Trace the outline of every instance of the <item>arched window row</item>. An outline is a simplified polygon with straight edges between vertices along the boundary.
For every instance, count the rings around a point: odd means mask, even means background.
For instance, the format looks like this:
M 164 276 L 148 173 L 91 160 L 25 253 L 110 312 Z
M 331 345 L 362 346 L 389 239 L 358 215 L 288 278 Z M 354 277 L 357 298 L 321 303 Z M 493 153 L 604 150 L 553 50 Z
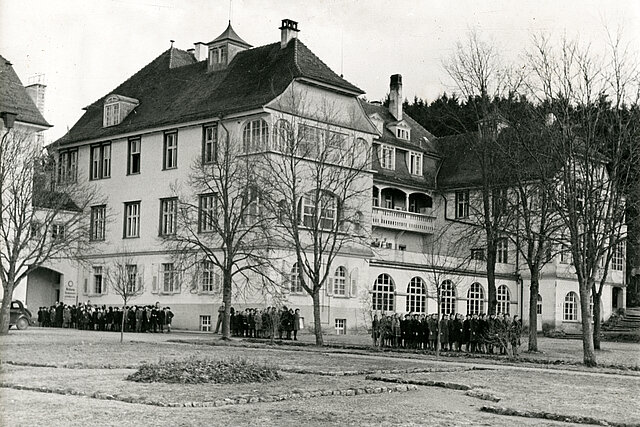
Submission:
M 479 282 L 474 282 L 470 287 L 467 293 L 467 313 L 472 315 L 476 314 L 480 314 L 484 312 L 484 306 L 485 296 L 484 291 L 482 287 Z
M 426 285 L 423 279 L 416 276 L 411 279 L 407 287 L 406 311 L 409 312 L 420 314 L 426 313 L 426 304 L 427 296 Z
M 497 287 L 496 297 L 497 301 L 496 312 L 499 315 L 510 314 L 510 305 L 511 297 L 509 289 L 506 285 L 501 285 Z

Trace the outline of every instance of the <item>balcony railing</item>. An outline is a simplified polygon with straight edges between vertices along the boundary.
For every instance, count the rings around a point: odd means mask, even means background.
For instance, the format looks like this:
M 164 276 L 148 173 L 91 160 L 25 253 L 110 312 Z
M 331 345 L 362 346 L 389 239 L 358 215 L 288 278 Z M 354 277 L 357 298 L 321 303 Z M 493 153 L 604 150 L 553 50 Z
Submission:
M 373 207 L 372 225 L 375 226 L 399 230 L 403 230 L 417 232 L 427 234 L 433 234 L 435 227 L 435 217 L 429 215 L 414 213 L 406 211 L 389 209 L 377 207 Z

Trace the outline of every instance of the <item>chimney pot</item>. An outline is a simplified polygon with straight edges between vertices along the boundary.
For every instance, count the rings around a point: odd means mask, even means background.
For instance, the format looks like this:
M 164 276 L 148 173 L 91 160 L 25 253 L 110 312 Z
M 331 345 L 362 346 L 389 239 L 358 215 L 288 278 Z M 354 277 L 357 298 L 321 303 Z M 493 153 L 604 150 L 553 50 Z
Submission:
M 297 33 L 299 32 L 298 27 L 298 22 L 288 19 L 283 19 L 279 28 L 281 31 L 281 48 L 285 48 L 291 39 L 297 38 Z
M 390 113 L 394 116 L 397 121 L 403 120 L 402 113 L 403 96 L 402 93 L 402 76 L 399 74 L 395 74 L 390 76 L 390 96 L 389 109 Z

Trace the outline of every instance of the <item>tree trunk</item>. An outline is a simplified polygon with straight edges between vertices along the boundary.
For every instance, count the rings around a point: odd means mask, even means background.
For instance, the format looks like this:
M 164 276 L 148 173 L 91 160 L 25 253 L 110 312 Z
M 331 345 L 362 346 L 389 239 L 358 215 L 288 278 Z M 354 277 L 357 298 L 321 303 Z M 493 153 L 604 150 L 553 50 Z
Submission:
M 123 343 L 123 339 L 125 324 L 125 320 L 128 316 L 128 311 L 126 308 L 126 300 L 123 304 L 122 315 L 120 341 L 120 343 Z
M 436 336 L 436 357 L 438 358 L 440 354 L 440 333 L 439 329 L 441 313 L 441 288 L 442 287 L 438 286 L 437 291 L 437 307 Z
M 314 321 L 314 332 L 317 346 L 323 346 L 323 338 L 321 322 L 320 297 L 320 289 L 315 287 L 312 297 L 313 301 Z
M 496 260 L 495 247 L 494 245 L 494 249 L 488 247 L 487 260 L 486 266 L 487 268 L 487 275 L 488 297 L 488 306 L 487 311 L 488 311 L 487 315 L 495 314 L 496 310 L 497 300 L 496 295 L 495 272 Z
M 231 307 L 232 285 L 231 275 L 230 272 L 223 272 L 223 297 L 224 313 L 224 317 L 222 325 L 222 339 L 226 340 L 230 339 L 230 311 Z
M 601 295 L 594 293 L 594 297 L 593 304 L 594 302 L 593 311 L 593 341 L 595 350 L 601 350 L 601 341 L 600 337 L 601 331 Z
M 537 298 L 539 291 L 539 283 L 538 272 L 533 269 L 531 271 L 530 295 L 529 304 L 529 334 L 528 351 L 533 352 L 538 351 L 537 340 L 537 304 L 538 300 Z
M 8 283 L 3 288 L 3 296 L 2 303 L 0 309 L 0 335 L 4 335 L 8 334 L 8 332 L 10 321 L 10 309 L 13 293 L 13 280 L 9 279 Z
M 589 307 L 589 297 L 592 279 L 591 278 L 587 284 L 580 283 L 580 307 L 582 318 L 582 329 L 583 351 L 583 361 L 586 366 L 593 367 L 597 365 L 596 357 L 594 349 L 592 326 L 591 317 Z

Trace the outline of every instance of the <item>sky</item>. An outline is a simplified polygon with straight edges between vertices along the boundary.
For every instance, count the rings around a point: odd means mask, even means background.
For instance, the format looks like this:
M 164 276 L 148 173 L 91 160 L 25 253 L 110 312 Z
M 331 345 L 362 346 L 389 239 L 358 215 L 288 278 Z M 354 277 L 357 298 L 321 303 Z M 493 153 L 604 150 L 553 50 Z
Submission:
M 427 1 L 381 0 L 23 0 L 0 0 L 0 54 L 9 60 L 25 85 L 32 75 L 44 74 L 47 87 L 44 117 L 55 126 L 44 134 L 46 141 L 51 142 L 62 136 L 81 116 L 83 108 L 108 93 L 171 46 L 169 40 L 175 40 L 174 46 L 185 50 L 193 47 L 195 41 L 209 42 L 223 32 L 230 17 L 237 34 L 254 47 L 280 41 L 280 19 L 288 18 L 299 22 L 299 38 L 332 69 L 365 91 L 369 100 L 383 99 L 388 91 L 390 74 L 402 73 L 404 97 L 412 101 L 414 95 L 431 101 L 444 91 L 451 92 L 454 88 L 442 66 L 460 40 L 473 28 L 484 39 L 495 44 L 507 60 L 516 61 L 530 45 L 532 35 L 542 33 L 558 38 L 564 35 L 601 46 L 608 32 L 622 28 L 626 42 L 640 47 L 640 1 L 548 0 L 431 0 Z

